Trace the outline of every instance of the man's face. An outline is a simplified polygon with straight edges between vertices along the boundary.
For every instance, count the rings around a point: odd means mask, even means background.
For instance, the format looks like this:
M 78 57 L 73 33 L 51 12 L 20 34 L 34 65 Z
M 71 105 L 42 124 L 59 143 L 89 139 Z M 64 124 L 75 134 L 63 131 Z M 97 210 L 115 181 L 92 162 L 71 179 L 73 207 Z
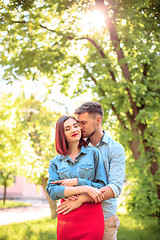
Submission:
M 92 115 L 94 114 L 90 114 L 87 112 L 79 114 L 77 116 L 78 123 L 79 122 L 82 133 L 82 135 L 85 139 L 86 138 L 93 136 L 97 129 L 97 120 L 96 116 Z

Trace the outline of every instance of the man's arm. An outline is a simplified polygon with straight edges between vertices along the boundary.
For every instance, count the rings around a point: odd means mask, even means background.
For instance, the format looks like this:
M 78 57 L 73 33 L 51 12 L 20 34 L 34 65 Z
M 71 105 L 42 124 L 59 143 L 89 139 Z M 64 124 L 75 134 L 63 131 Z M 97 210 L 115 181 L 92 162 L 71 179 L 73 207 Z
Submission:
M 113 192 L 115 198 L 119 197 L 119 196 L 121 192 L 124 180 L 125 174 L 125 152 L 123 146 L 119 143 L 115 141 L 112 142 L 112 144 L 109 145 L 109 157 L 110 163 L 109 167 L 108 180 L 107 186 L 111 188 Z M 106 193 L 109 191 L 107 189 Z M 107 199 L 107 195 L 106 194 L 106 199 Z M 105 164 L 105 159 L 104 162 Z
M 92 198 L 87 194 L 82 194 L 78 196 L 76 200 L 73 200 L 65 201 L 58 206 L 56 211 L 60 214 L 61 213 L 66 214 L 80 207 L 83 203 L 88 202 L 94 202 L 93 198 Z M 102 200 L 107 200 L 111 198 L 114 198 L 114 194 L 112 190 L 109 186 L 106 186 L 102 188 L 99 190 L 103 190 L 104 199 Z
M 63 202 L 58 206 L 56 211 L 60 214 L 60 213 L 67 214 L 72 211 L 80 207 L 83 203 L 88 202 L 94 202 L 94 200 L 87 194 L 82 194 L 76 197 L 78 198 L 75 200 L 66 200 Z

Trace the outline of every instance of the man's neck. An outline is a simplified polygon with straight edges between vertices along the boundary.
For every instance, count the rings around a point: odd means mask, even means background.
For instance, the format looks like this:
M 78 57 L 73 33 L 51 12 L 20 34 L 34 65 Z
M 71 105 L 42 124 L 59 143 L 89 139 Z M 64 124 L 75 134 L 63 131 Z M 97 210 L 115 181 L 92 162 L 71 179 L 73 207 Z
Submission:
M 90 141 L 93 146 L 95 146 L 102 140 L 103 136 L 103 134 L 104 134 L 102 129 L 100 129 L 96 131 L 94 135 L 90 137 Z

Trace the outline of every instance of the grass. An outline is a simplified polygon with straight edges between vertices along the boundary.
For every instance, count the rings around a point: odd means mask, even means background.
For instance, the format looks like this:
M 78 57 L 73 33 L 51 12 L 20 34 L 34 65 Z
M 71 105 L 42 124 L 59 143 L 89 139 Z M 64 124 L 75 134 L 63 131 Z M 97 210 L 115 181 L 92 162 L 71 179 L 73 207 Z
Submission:
M 132 214 L 121 214 L 123 215 L 119 215 L 120 221 L 120 227 L 118 231 L 118 240 L 158 240 L 160 236 L 160 226 L 158 226 L 158 218 L 156 217 L 152 217 L 140 218 L 139 216 Z
M 31 204 L 29 203 L 22 202 L 10 200 L 6 200 L 5 205 L 4 205 L 2 200 L 0 200 L 0 209 L 10 208 L 21 207 L 31 206 Z
M 52 240 L 56 240 L 56 220 L 48 217 L 37 220 L 34 220 L 21 223 L 11 224 L 4 226 L 0 226 L 0 240 Z M 144 218 L 144 219 L 138 217 L 132 214 L 128 214 L 124 213 L 119 215 L 120 220 L 121 224 L 118 233 L 118 240 L 158 240 L 159 238 L 160 229 L 157 223 L 158 219 L 153 217 Z
M 37 220 L 28 221 L 20 223 L 15 223 L 7 225 L 0 226 L 0 240 L 51 240 L 56 240 L 56 219 L 52 219 L 49 217 L 48 217 Z M 123 208 L 121 209 L 119 208 L 118 216 L 120 219 L 120 227 L 118 231 L 118 240 L 159 240 L 160 228 L 158 225 L 158 218 L 152 217 L 141 218 L 136 215 L 127 213 Z M 0 209 L 7 208 L 17 207 L 21 207 L 30 205 L 31 204 L 16 201 L 6 200 L 6 204 L 4 206 L 2 201 L 0 201 Z
M 38 220 L 34 220 L 20 223 L 5 225 L 7 226 L 0 226 L 0 240 L 45 240 L 56 240 L 56 220 L 48 217 L 47 218 L 43 218 Z

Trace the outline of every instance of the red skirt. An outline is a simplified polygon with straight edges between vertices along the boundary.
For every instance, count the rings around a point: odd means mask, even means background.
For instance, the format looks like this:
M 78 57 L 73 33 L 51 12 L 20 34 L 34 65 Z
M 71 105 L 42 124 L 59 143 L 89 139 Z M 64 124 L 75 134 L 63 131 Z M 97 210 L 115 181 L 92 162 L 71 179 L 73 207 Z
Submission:
M 104 218 L 101 203 L 84 203 L 82 206 L 65 215 L 63 214 L 58 214 L 57 220 L 57 240 L 101 240 L 103 239 L 104 229 Z

